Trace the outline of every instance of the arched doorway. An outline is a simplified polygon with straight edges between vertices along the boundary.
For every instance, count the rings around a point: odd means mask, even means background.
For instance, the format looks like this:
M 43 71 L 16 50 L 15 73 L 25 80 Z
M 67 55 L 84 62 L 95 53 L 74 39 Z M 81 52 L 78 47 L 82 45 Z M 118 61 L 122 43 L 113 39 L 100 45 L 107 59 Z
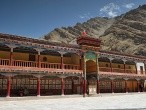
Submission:
M 95 62 L 92 60 L 88 60 L 86 63 L 86 71 L 87 85 L 87 93 L 90 94 L 96 94 L 97 92 L 96 93 L 97 87 L 97 69 L 96 62 Z

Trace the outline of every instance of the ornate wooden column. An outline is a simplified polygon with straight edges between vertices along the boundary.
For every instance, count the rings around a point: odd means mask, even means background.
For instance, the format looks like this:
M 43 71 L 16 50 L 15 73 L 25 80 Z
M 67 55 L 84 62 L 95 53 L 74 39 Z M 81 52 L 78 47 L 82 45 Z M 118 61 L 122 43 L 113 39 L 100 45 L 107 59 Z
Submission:
M 64 69 L 63 60 L 63 53 L 61 53 L 61 69 Z
M 41 63 L 40 58 L 40 51 L 38 51 L 38 68 L 41 68 L 41 64 L 40 61 Z
M 137 65 L 137 61 L 133 61 L 135 62 L 136 74 L 138 74 Z
M 98 76 L 97 81 L 97 94 L 100 94 L 100 80 Z
M 64 91 L 65 87 L 64 78 L 66 77 L 61 77 L 61 95 L 64 96 Z
M 84 83 L 83 90 L 83 97 L 87 96 L 86 95 L 86 90 L 87 92 L 86 88 L 87 90 L 86 85 L 87 81 L 86 80 L 86 66 L 85 53 L 84 56 L 84 76 L 83 85 Z
M 100 92 L 100 86 L 99 73 L 99 67 L 98 58 L 98 54 L 96 54 L 96 66 L 97 78 L 97 86 L 96 93 L 99 94 Z
M 111 93 L 114 93 L 114 78 L 110 78 L 111 80 Z
M 139 80 L 141 79 L 136 79 L 137 81 L 137 92 L 140 93 L 140 87 L 139 89 L 140 81 Z
M 125 82 L 125 93 L 128 93 L 127 82 L 128 78 L 124 78 Z
M 79 68 L 81 71 L 82 67 L 82 57 L 80 55 L 79 62 Z
M 10 93 L 11 87 L 10 81 L 11 77 L 9 76 L 7 76 L 7 97 L 10 97 Z
M 110 62 L 110 63 L 111 73 L 112 71 L 112 62 L 113 58 L 109 58 Z
M 72 77 L 72 94 L 74 94 L 74 81 Z
M 40 96 L 40 76 L 38 76 L 37 79 L 37 96 Z
M 11 67 L 13 64 L 13 52 L 14 48 L 18 47 L 14 44 L 6 44 L 10 49 L 9 64 Z
M 123 61 L 124 63 L 124 73 L 126 73 L 126 65 L 125 64 L 127 60 L 124 59 Z
M 81 75 L 80 80 L 80 94 L 83 94 L 83 79 Z
M 10 56 L 9 61 L 10 59 L 9 65 L 12 66 L 13 56 L 13 47 L 9 48 L 11 49 L 10 52 Z
M 41 68 L 41 61 L 40 56 L 41 58 L 41 52 L 45 50 L 44 49 L 38 48 L 34 48 L 38 53 L 37 64 L 38 62 L 37 67 L 40 68 Z

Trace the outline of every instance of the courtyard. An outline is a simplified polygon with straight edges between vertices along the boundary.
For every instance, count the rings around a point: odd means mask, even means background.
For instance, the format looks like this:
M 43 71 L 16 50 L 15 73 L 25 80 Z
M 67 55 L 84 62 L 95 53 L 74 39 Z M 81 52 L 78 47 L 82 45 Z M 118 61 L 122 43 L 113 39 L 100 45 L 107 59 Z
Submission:
M 20 97 L 0 98 L 0 110 L 97 110 L 104 109 L 104 110 L 108 109 L 117 110 L 121 109 L 142 110 L 146 110 L 146 93 L 126 93 L 124 94 L 102 94 L 95 96 L 87 97 L 83 98 L 81 95 L 77 96 L 76 95 L 74 96 L 49 96 L 43 97 L 45 96 L 35 97 Z

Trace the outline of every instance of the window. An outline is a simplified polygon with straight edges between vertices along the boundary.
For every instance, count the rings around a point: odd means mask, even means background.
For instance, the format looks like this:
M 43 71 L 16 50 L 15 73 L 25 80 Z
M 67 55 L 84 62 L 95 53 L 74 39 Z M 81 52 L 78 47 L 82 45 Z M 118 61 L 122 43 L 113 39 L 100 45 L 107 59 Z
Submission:
M 106 67 L 108 67 L 108 64 L 106 64 Z
M 143 74 L 143 66 L 140 66 L 140 73 Z
M 118 69 L 119 68 L 122 66 L 118 65 Z
M 29 54 L 29 61 L 35 61 L 35 55 L 33 54 Z
M 43 57 L 43 62 L 46 62 L 47 61 L 47 57 Z

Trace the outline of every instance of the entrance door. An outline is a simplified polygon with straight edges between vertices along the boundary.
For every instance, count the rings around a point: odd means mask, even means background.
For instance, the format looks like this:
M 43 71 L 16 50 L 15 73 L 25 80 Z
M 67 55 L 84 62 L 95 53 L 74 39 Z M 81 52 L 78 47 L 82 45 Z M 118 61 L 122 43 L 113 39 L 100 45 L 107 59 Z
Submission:
M 88 88 L 89 94 L 97 94 L 96 91 L 97 89 L 96 80 L 89 80 L 88 84 Z

